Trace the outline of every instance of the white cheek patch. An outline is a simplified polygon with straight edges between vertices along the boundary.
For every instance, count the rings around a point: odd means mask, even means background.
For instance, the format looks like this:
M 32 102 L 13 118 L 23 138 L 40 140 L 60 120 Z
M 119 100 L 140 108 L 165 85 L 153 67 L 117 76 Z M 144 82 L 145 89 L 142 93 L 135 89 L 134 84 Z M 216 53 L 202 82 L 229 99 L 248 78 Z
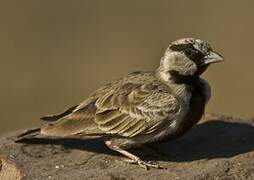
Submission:
M 170 52 L 172 53 L 166 53 L 165 56 L 162 61 L 164 62 L 162 64 L 164 69 L 169 69 L 170 67 L 171 65 L 172 67 L 172 60 L 177 59 L 178 53 L 174 52 Z
M 167 80 L 168 82 L 170 78 L 170 74 L 165 72 L 161 72 L 160 75 L 162 80 L 167 82 Z
M 197 65 L 192 61 L 188 59 L 185 55 L 180 52 L 167 52 L 161 62 L 162 72 L 162 77 L 164 80 L 168 80 L 170 77 L 169 71 L 176 71 L 180 74 L 185 76 L 192 75 L 198 70 Z

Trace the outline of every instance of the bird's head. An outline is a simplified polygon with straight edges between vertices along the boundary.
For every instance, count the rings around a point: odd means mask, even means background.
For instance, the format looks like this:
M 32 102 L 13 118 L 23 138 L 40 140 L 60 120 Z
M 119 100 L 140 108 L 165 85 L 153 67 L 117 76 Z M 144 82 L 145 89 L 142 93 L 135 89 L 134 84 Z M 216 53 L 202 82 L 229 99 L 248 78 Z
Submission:
M 175 41 L 170 44 L 161 60 L 161 65 L 160 63 L 159 71 L 160 75 L 163 80 L 168 81 L 171 79 L 187 79 L 197 77 L 203 73 L 211 63 L 223 62 L 223 57 L 212 49 L 210 45 L 206 42 L 202 40 L 198 39 L 190 38 L 185 38 L 181 39 Z

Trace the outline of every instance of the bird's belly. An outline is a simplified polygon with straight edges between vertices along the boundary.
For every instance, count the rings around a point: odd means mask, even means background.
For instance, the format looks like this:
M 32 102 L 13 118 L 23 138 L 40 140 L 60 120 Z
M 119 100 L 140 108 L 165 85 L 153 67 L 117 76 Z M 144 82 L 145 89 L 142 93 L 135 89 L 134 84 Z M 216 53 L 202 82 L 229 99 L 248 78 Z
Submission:
M 193 127 L 201 118 L 204 112 L 205 106 L 205 101 L 203 97 L 198 95 L 194 95 L 190 100 L 189 103 L 183 104 L 182 111 L 178 112 L 178 114 L 174 117 L 173 121 L 172 119 L 168 120 L 169 123 L 164 126 L 164 128 L 158 131 L 151 137 L 147 143 L 160 142 L 169 141 L 169 140 L 177 138 L 185 133 Z
M 180 136 L 184 134 L 189 130 L 201 119 L 205 109 L 205 101 L 203 97 L 201 96 L 193 96 L 190 102 L 189 106 L 184 113 L 179 114 L 173 121 L 172 123 L 171 123 L 167 126 L 159 133 L 155 135 L 153 141 L 168 141 L 172 139 L 178 138 Z
M 186 122 L 186 113 L 188 112 L 180 112 L 179 114 L 175 116 L 173 120 L 172 119 L 168 120 L 169 123 L 164 126 L 163 129 L 158 130 L 154 136 L 152 137 L 151 138 L 148 143 L 150 143 L 164 140 L 165 139 L 169 139 L 167 138 L 172 137 L 178 132 L 181 125 L 185 120 Z

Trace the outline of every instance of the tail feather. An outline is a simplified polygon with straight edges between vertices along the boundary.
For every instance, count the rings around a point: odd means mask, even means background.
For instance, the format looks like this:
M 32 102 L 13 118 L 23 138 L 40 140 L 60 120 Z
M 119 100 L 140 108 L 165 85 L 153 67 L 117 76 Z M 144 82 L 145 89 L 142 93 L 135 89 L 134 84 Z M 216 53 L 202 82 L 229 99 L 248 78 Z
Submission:
M 74 106 L 73 106 L 65 111 L 61 113 L 53 115 L 49 115 L 42 117 L 41 116 L 41 120 L 46 121 L 56 121 L 62 118 L 71 113 L 76 109 L 77 105 L 76 105 Z
M 32 129 L 29 129 L 22 133 L 16 137 L 15 142 L 18 142 L 24 139 L 33 137 L 40 134 L 41 128 L 36 128 Z

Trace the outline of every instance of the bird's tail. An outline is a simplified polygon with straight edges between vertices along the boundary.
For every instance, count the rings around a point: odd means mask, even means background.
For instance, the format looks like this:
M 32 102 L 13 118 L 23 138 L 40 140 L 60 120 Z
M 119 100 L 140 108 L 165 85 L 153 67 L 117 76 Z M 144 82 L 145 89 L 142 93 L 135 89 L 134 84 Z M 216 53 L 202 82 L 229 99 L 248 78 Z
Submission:
M 16 137 L 15 142 L 18 142 L 24 139 L 34 137 L 40 134 L 41 128 L 32 128 L 34 129 L 29 129 L 22 133 Z
M 53 115 L 48 115 L 40 118 L 41 120 L 50 122 L 52 121 L 56 121 L 66 116 L 67 115 L 71 114 L 76 108 L 78 105 L 74 105 L 76 106 L 73 106 L 61 113 Z
M 49 124 L 49 125 L 42 128 L 37 128 L 29 129 L 24 132 L 16 137 L 15 140 L 17 142 L 22 141 L 24 139 L 34 137 L 40 134 L 47 135 L 49 134 L 47 133 L 43 133 L 45 130 L 46 129 L 52 125 L 53 124 Z M 41 120 L 49 122 L 51 122 L 55 123 L 62 118 L 69 114 L 73 112 L 77 106 L 78 105 L 75 105 L 63 112 L 58 114 L 41 117 Z

